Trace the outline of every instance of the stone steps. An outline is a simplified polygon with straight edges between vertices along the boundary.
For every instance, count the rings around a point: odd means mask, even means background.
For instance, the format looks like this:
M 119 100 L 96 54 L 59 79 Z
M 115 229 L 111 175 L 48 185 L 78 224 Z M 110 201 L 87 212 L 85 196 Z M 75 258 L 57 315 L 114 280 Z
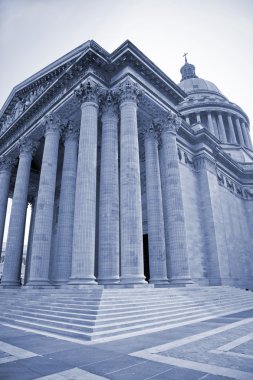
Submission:
M 65 293 L 54 289 L 31 291 L 14 291 L 8 292 L 0 290 L 0 322 L 24 328 L 52 333 L 63 336 L 73 337 L 78 339 L 93 340 L 137 334 L 158 329 L 166 329 L 178 325 L 188 324 L 200 319 L 203 320 L 243 310 L 253 309 L 253 296 L 251 292 L 246 292 L 240 289 L 228 287 L 197 287 L 193 288 L 171 288 L 161 289 L 157 288 L 129 289 L 105 289 L 98 294 L 97 290 L 87 292 L 83 289 L 69 290 Z
M 56 310 L 52 307 L 48 308 L 30 307 L 21 307 L 16 305 L 5 307 L 9 312 L 13 312 L 20 315 L 33 316 L 35 317 L 40 316 L 49 317 L 53 319 L 58 319 L 76 321 L 80 320 L 87 321 L 92 321 L 96 320 L 97 324 L 112 320 L 116 317 L 118 321 L 129 319 L 127 320 L 137 319 L 143 316 L 144 312 L 146 316 L 154 317 L 158 315 L 167 315 L 174 314 L 178 315 L 182 312 L 188 312 L 192 310 L 199 310 L 204 306 L 210 310 L 216 309 L 219 307 L 219 303 L 215 304 L 212 302 L 206 302 L 202 301 L 194 302 L 189 301 L 187 304 L 172 303 L 163 305 L 158 308 L 153 306 L 148 308 L 137 305 L 136 308 L 130 311 L 124 309 L 116 313 L 110 313 L 100 310 L 100 314 L 91 314 L 80 312 L 80 310 L 74 311 L 66 311 L 67 310 L 73 310 L 66 307 L 61 308 L 65 311 L 62 311 Z M 222 307 L 230 304 L 230 302 L 224 300 Z M 243 298 L 238 301 L 238 305 L 242 305 L 244 301 Z M 246 304 L 249 300 L 245 300 Z

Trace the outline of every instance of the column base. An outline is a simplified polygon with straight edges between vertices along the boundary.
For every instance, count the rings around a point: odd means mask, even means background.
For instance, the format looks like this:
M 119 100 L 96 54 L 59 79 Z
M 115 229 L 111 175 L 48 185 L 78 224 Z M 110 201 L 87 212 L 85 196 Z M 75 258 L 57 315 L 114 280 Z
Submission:
M 97 279 L 99 286 L 100 284 L 103 285 L 110 285 L 119 284 L 120 282 L 120 280 L 118 276 L 117 277 L 105 278 L 99 278 Z
M 48 287 L 54 288 L 54 286 L 48 281 L 50 280 L 29 280 L 26 284 L 25 286 L 35 288 L 50 288 Z
M 21 282 L 17 281 L 6 280 L 6 281 L 3 280 L 0 285 L 1 288 L 20 288 L 21 286 Z
M 129 275 L 124 275 L 120 277 L 120 284 L 123 285 L 132 285 L 137 284 L 148 285 L 147 281 L 145 279 L 144 275 L 139 275 L 141 276 L 135 275 L 137 276 Z
M 164 277 L 165 278 L 157 278 L 153 277 L 155 278 L 150 278 L 149 283 L 150 284 L 154 284 L 155 286 L 158 285 L 168 285 L 168 278 Z
M 93 276 L 89 276 L 91 277 L 83 278 L 70 278 L 68 284 L 69 285 L 97 285 L 99 284 L 95 281 L 95 277 Z
M 145 283 L 133 284 L 135 283 L 121 284 L 123 283 L 103 285 L 105 289 L 118 289 L 141 288 L 154 288 L 154 284 L 150 284 L 146 282 Z
M 178 287 L 195 286 L 199 286 L 189 277 L 171 277 L 173 278 L 169 279 L 169 283 L 170 287 Z

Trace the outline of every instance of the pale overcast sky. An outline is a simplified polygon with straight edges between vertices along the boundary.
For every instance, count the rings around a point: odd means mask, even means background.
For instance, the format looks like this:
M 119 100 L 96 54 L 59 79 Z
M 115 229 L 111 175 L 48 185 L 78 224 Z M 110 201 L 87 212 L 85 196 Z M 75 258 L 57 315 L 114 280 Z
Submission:
M 63 55 L 89 39 L 93 39 L 109 52 L 113 52 L 124 40 L 129 39 L 176 83 L 180 81 L 180 68 L 183 64 L 183 52 L 189 52 L 188 61 L 196 66 L 196 75 L 215 83 L 225 96 L 243 108 L 252 122 L 253 118 L 252 98 L 253 80 L 252 70 L 253 54 L 253 0 L 0 0 L 0 50 L 1 54 L 0 65 L 0 107 L 2 106 L 14 86 Z

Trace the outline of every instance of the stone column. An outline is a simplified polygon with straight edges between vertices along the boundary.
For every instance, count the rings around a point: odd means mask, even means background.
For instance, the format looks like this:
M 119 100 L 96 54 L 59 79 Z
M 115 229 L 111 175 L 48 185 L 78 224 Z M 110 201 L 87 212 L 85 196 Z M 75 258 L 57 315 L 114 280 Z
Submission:
M 34 230 L 34 226 L 36 211 L 37 200 L 37 196 L 34 196 L 31 201 L 31 216 L 29 230 L 28 244 L 27 248 L 26 261 L 25 269 L 24 284 L 25 284 L 25 286 L 29 279 L 30 269 L 31 258 L 32 248 L 33 236 Z
M 220 136 L 221 142 L 226 143 L 227 143 L 226 133 L 222 115 L 219 111 L 218 116 L 218 121 Z
M 196 115 L 197 123 L 201 123 L 201 117 L 200 113 L 196 113 Z
M 45 121 L 45 140 L 39 185 L 37 204 L 34 228 L 29 280 L 27 283 L 28 286 L 46 286 L 50 285 L 49 278 L 49 270 L 53 217 L 55 193 L 56 176 L 58 159 L 58 152 L 61 126 L 59 118 L 51 114 L 46 116 Z
M 1 188 L 0 195 L 0 258 L 1 256 L 3 239 L 5 224 L 6 214 L 8 201 L 9 189 L 11 173 L 12 168 L 16 161 L 16 160 L 6 156 L 2 156 L 1 158 L 0 156 L 0 190 Z
M 249 133 L 249 131 L 245 123 L 242 121 L 241 125 L 242 127 L 242 131 L 244 138 L 246 147 L 250 149 L 252 149 L 252 145 Z
M 234 130 L 234 127 L 231 115 L 229 113 L 227 116 L 229 129 L 230 143 L 235 144 L 237 144 L 236 138 Z
M 214 135 L 215 135 L 215 132 L 213 123 L 212 114 L 209 112 L 207 112 L 208 125 L 208 129 L 210 132 L 211 133 Z
M 147 206 L 148 228 L 149 255 L 150 283 L 159 284 L 164 284 L 168 283 L 166 263 L 166 250 L 165 245 L 164 224 L 163 209 L 161 185 L 158 151 L 158 137 L 153 126 L 152 126 L 144 130 L 145 157 L 146 175 L 146 184 Z
M 94 275 L 95 257 L 95 237 L 96 215 L 96 193 L 97 171 L 97 140 L 98 118 L 98 102 L 99 88 L 97 84 L 91 81 L 87 81 L 86 83 L 81 85 L 76 94 L 81 103 L 81 119 L 79 145 L 75 202 L 73 236 L 72 265 L 72 270 L 69 284 L 96 284 Z
M 164 218 L 165 236 L 167 256 L 167 262 L 169 278 L 172 284 L 181 285 L 192 283 L 189 271 L 186 236 L 185 221 L 180 174 L 176 138 L 177 131 L 181 123 L 180 119 L 170 112 L 167 119 L 157 122 L 158 125 L 161 131 L 161 140 L 162 144 L 161 155 L 161 176 L 163 177 L 162 184 L 163 204 Z
M 20 150 L 19 161 L 15 185 L 12 204 L 6 249 L 2 280 L 1 284 L 4 286 L 19 286 L 23 251 L 23 247 L 25 227 L 26 216 L 28 197 L 28 189 L 32 156 L 38 144 L 31 140 L 25 138 L 20 141 Z
M 72 253 L 73 233 L 75 198 L 77 164 L 78 142 L 79 130 L 73 127 L 73 124 L 70 122 L 65 131 L 64 136 L 64 157 L 62 173 L 59 208 L 58 225 L 58 249 L 52 254 L 55 255 L 53 262 L 54 267 L 53 271 L 54 275 L 53 282 L 58 285 L 68 283 L 71 272 Z
M 236 119 L 236 124 L 237 132 L 239 140 L 239 143 L 242 147 L 243 146 L 245 145 L 243 136 L 241 127 L 240 122 L 238 116 Z
M 190 125 L 190 118 L 188 114 L 185 118 L 186 122 Z
M 119 189 L 118 166 L 118 109 L 110 93 L 108 93 L 102 109 L 102 136 L 101 157 L 100 192 L 99 215 L 99 247 L 98 270 L 98 279 L 100 284 L 110 284 L 119 282 Z
M 121 98 L 120 107 L 120 115 L 121 119 L 120 130 L 120 219 L 121 241 L 121 283 L 126 284 L 138 284 L 145 283 L 143 259 L 143 243 L 142 220 L 141 195 L 140 172 L 137 121 L 137 97 L 139 93 L 137 84 L 128 78 L 121 84 L 119 89 Z

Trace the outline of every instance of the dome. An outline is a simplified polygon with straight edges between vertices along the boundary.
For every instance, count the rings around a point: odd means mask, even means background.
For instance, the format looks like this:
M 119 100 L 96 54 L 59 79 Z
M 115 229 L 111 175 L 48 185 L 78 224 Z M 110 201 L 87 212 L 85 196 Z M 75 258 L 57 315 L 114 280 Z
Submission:
M 190 93 L 205 92 L 215 92 L 221 95 L 223 95 L 222 94 L 215 84 L 211 82 L 201 78 L 195 77 L 192 78 L 190 78 L 182 80 L 178 85 L 180 88 L 188 94 Z

